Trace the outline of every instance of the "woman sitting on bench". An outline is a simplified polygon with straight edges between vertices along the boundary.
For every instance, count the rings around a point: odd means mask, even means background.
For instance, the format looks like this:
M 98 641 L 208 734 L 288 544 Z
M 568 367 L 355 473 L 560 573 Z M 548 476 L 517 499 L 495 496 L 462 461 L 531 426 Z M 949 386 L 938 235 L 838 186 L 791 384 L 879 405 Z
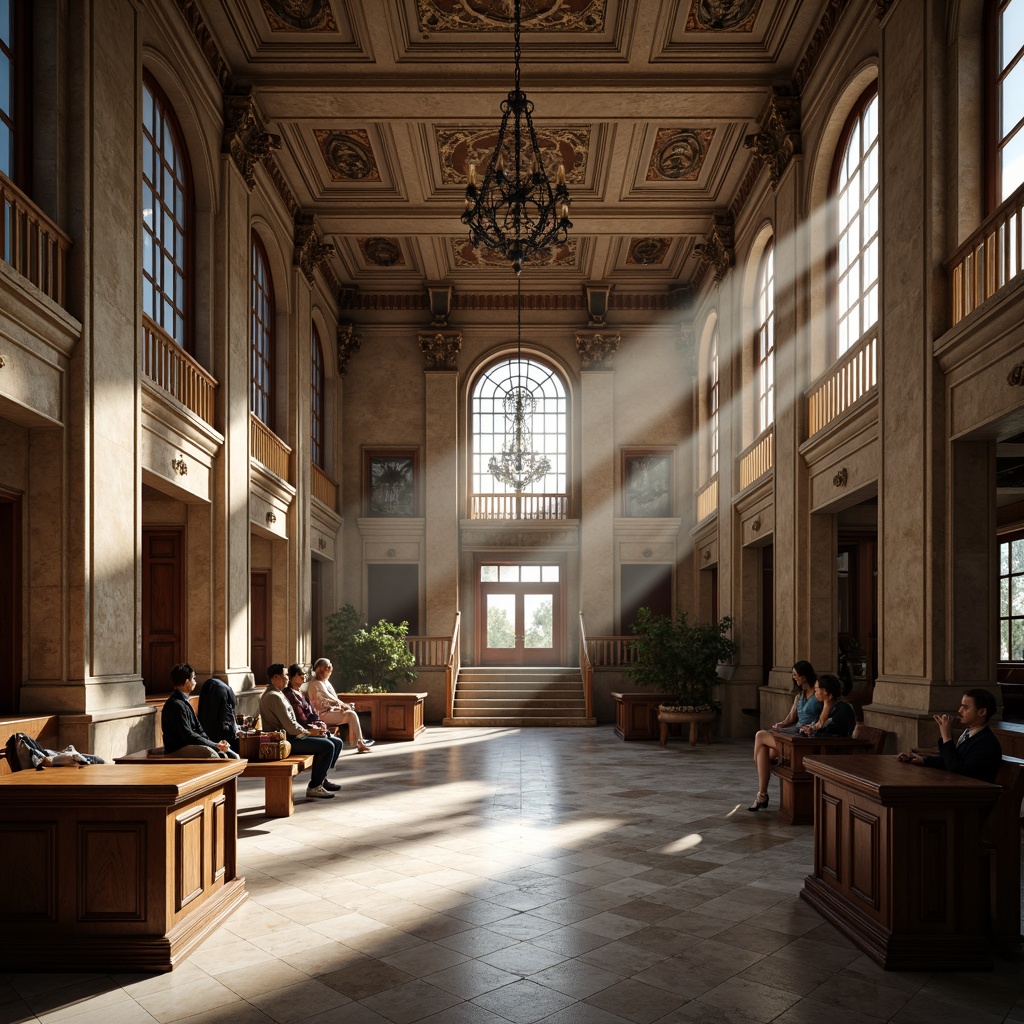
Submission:
M 328 658 L 320 658 L 313 664 L 313 678 L 309 681 L 308 696 L 320 719 L 329 725 L 347 725 L 350 742 L 354 739 L 359 753 L 368 753 L 375 740 L 363 738 L 359 717 L 353 706 L 342 701 L 329 680 L 334 667 Z
M 821 676 L 815 686 L 814 695 L 825 704 L 819 722 L 801 727 L 800 733 L 807 736 L 828 737 L 850 737 L 856 727 L 856 714 L 852 705 L 841 699 L 850 688 L 845 686 L 835 674 L 826 673 Z

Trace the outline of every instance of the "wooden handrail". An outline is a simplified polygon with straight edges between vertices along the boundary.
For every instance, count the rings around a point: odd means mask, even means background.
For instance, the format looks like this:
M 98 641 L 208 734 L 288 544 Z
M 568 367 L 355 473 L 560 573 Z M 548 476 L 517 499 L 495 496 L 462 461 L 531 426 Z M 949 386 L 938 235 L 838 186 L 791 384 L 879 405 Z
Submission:
M 774 426 L 769 426 L 739 457 L 740 491 L 768 472 L 773 469 L 774 441 Z
M 486 494 L 472 493 L 470 497 L 470 518 L 476 520 L 556 520 L 569 518 L 569 495 L 564 493 L 538 494 L 525 493 L 497 494 Z
M 585 704 L 585 717 L 592 718 L 592 692 L 593 666 L 590 660 L 583 611 L 579 612 L 580 633 L 580 645 L 579 656 Z
M 808 404 L 808 437 L 813 436 L 875 388 L 877 384 L 877 325 L 853 346 L 832 366 L 809 387 L 805 393 Z
M 170 395 L 196 415 L 212 426 L 214 419 L 214 402 L 217 385 L 216 379 L 181 347 L 174 339 L 149 317 L 142 315 L 142 352 L 143 374 L 158 387 Z
M 337 484 L 315 463 L 311 462 L 311 495 L 332 511 L 337 511 Z
M 455 693 L 460 665 L 460 643 L 461 611 L 456 611 L 450 650 L 445 679 L 446 685 L 446 717 L 450 718 L 454 717 L 454 705 Z
M 0 173 L 0 257 L 19 273 L 61 306 L 66 306 L 67 257 L 72 245 L 71 238 L 65 233 L 6 176 Z
M 1004 288 L 1021 273 L 1024 256 L 1024 185 L 1021 185 L 966 239 L 945 263 L 950 282 L 952 326 L 956 325 L 976 308 Z
M 594 667 L 605 668 L 616 668 L 636 662 L 635 637 L 623 635 L 596 635 L 588 638 L 588 660 Z
M 697 495 L 697 521 L 701 522 L 713 513 L 717 511 L 719 503 L 718 486 L 718 477 L 716 474 Z
M 283 480 L 288 481 L 291 449 L 255 415 L 250 412 L 250 456 Z

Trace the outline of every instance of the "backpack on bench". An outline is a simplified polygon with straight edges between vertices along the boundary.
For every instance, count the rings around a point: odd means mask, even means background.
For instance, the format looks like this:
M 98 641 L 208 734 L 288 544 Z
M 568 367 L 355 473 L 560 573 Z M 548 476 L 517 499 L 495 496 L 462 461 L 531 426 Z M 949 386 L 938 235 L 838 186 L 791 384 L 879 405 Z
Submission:
M 12 772 L 32 768 L 42 771 L 43 761 L 48 755 L 47 751 L 35 740 L 23 732 L 18 732 L 11 735 L 6 742 L 5 749 L 5 756 Z

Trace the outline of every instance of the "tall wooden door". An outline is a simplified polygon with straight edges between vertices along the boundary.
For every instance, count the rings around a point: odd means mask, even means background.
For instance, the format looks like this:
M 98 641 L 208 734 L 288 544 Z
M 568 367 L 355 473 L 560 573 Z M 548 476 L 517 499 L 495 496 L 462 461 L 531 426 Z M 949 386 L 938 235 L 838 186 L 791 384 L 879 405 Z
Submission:
M 166 692 L 171 688 L 170 673 L 173 666 L 185 660 L 184 645 L 184 613 L 183 596 L 184 568 L 182 560 L 182 535 L 181 530 L 144 528 L 142 534 L 142 674 L 147 692 Z
M 251 574 L 250 619 L 250 660 L 256 683 L 261 684 L 267 682 L 266 669 L 270 663 L 271 610 L 270 597 L 270 570 L 254 570 Z
M 478 565 L 477 582 L 477 647 L 482 665 L 555 666 L 564 664 L 562 578 L 564 574 L 559 564 L 506 564 L 490 562 Z
M 19 697 L 22 674 L 22 633 L 21 500 L 20 496 L 0 495 L 0 714 L 16 714 L 19 710 Z

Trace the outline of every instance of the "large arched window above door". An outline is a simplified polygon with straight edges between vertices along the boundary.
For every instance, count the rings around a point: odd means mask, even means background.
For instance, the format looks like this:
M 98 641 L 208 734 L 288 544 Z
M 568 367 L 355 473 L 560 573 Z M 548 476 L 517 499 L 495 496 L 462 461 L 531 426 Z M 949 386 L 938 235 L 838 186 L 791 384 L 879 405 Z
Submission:
M 471 458 L 470 475 L 472 518 L 564 518 L 567 514 L 569 468 L 568 403 L 565 384 L 553 368 L 535 359 L 524 356 L 495 362 L 481 374 L 472 391 L 470 407 Z M 515 503 L 513 489 L 496 478 L 488 468 L 492 457 L 501 458 L 503 445 L 507 440 L 510 423 L 505 413 L 504 398 L 520 383 L 532 392 L 536 404 L 527 422 L 532 436 L 533 450 L 550 461 L 550 471 L 523 490 L 531 499 Z

